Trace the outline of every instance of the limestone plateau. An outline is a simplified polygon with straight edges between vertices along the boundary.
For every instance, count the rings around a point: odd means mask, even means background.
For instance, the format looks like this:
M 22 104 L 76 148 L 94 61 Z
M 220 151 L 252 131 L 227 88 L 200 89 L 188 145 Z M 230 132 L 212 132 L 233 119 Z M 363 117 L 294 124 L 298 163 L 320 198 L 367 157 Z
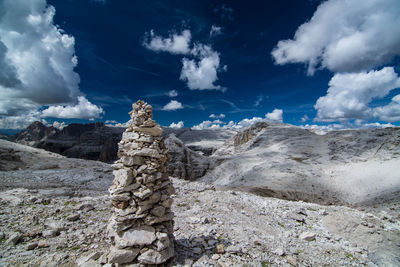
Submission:
M 123 134 L 119 146 L 118 159 L 113 166 L 114 181 L 109 190 L 113 212 L 108 227 L 108 231 L 112 244 L 108 257 L 108 262 L 116 264 L 136 263 L 147 264 L 161 264 L 166 262 L 174 255 L 173 228 L 173 215 L 171 211 L 172 199 L 170 195 L 175 191 L 169 179 L 167 167 L 167 150 L 163 142 L 161 128 L 152 118 L 152 107 L 146 103 L 140 100 L 132 105 L 133 109 L 130 113 L 132 122 Z

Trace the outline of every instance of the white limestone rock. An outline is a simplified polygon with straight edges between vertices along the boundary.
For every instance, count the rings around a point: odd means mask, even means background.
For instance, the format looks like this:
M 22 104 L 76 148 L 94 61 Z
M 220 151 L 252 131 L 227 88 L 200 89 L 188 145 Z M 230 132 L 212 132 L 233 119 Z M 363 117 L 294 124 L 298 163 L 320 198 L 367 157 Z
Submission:
M 118 248 L 122 248 L 136 246 L 149 245 L 153 243 L 156 239 L 155 230 L 153 227 L 146 225 L 142 225 L 144 226 L 137 226 L 130 229 L 126 231 L 120 236 L 116 236 L 115 243 Z

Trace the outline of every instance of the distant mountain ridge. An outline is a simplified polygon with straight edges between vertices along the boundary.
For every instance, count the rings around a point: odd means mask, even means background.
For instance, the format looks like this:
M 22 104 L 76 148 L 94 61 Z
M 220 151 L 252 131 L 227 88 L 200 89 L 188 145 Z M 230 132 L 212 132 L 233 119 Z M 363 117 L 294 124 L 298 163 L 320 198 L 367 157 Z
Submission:
M 379 200 L 398 199 L 400 194 L 400 127 L 380 129 L 361 129 L 333 131 L 323 135 L 318 135 L 306 129 L 282 123 L 259 122 L 239 131 L 222 129 L 212 130 L 200 130 L 163 128 L 165 142 L 170 152 L 169 175 L 188 180 L 201 180 L 219 187 L 240 189 L 262 195 L 294 200 L 302 200 L 320 203 L 374 203 Z M 116 158 L 118 146 L 124 128 L 108 127 L 102 123 L 80 124 L 72 124 L 59 131 L 35 123 L 19 134 L 16 141 L 24 143 L 69 157 L 113 162 Z
M 110 127 L 101 122 L 85 124 L 71 124 L 59 130 L 51 126 L 49 128 L 40 122 L 35 122 L 15 136 L 14 141 L 18 143 L 24 144 L 54 152 L 72 158 L 77 158 L 95 160 L 110 163 L 117 159 L 118 143 L 120 141 L 125 128 L 121 127 Z M 211 168 L 216 165 L 210 163 L 207 156 L 212 154 L 217 148 L 216 143 L 220 146 L 235 133 L 234 131 L 194 130 L 187 128 L 176 129 L 163 127 L 163 135 L 168 145 L 171 162 L 169 169 L 170 175 L 188 180 L 194 180 L 203 176 Z M 203 143 L 204 140 L 210 140 L 214 142 Z

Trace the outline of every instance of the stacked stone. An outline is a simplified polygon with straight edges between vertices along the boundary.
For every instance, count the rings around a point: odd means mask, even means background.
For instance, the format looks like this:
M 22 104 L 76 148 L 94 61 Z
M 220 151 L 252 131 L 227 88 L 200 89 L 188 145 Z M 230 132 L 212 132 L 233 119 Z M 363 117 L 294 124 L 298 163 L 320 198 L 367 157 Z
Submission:
M 138 263 L 143 266 L 155 264 L 165 264 L 174 256 L 173 237 L 173 214 L 171 210 L 172 200 L 170 196 L 175 192 L 168 176 L 167 165 L 167 150 L 162 139 L 162 129 L 152 118 L 152 107 L 140 100 L 132 105 L 133 109 L 130 113 L 132 122 L 124 133 L 119 144 L 118 159 L 114 164 L 114 178 L 113 185 L 109 188 L 113 213 L 108 226 L 108 232 L 112 242 L 112 246 L 108 255 L 108 262 L 118 264 L 133 264 Z

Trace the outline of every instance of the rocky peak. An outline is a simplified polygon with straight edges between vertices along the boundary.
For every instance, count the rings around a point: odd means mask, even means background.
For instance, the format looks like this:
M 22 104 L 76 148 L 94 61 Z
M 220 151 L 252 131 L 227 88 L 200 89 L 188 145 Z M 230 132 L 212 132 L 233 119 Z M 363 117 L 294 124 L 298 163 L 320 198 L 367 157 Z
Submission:
M 30 125 L 24 130 L 19 133 L 15 135 L 15 141 L 18 143 L 30 145 L 34 145 L 46 138 L 53 135 L 58 134 L 59 130 L 52 126 L 48 127 L 46 126 L 42 123 L 38 121 L 37 121 L 35 122 L 34 122 Z
M 270 125 L 266 122 L 260 122 L 253 124 L 242 131 L 241 131 L 234 136 L 234 146 L 236 147 L 248 142 L 262 130 L 268 127 Z

